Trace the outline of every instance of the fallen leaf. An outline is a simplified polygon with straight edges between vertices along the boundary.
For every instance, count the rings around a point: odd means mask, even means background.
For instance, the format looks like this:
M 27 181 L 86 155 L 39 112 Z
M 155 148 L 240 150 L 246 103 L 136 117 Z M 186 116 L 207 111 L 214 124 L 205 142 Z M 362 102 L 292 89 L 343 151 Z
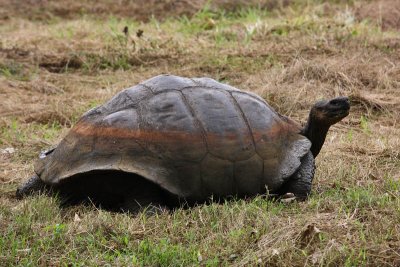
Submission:
M 75 213 L 74 220 L 74 222 L 80 222 L 81 220 L 81 219 L 77 213 Z
M 321 230 L 317 228 L 314 224 L 309 224 L 306 228 L 301 235 L 300 239 L 300 243 L 301 247 L 304 247 L 310 244 L 315 238 L 317 236 L 321 233 Z
M 27 253 L 31 251 L 31 249 L 29 248 L 25 248 L 27 249 L 18 249 L 17 252 L 22 252 Z
M 292 197 L 290 198 L 282 198 L 280 201 L 284 203 L 290 203 L 296 200 L 296 197 Z
M 232 254 L 229 256 L 229 260 L 231 260 L 231 261 L 237 258 L 239 256 L 236 254 Z
M 11 154 L 15 153 L 16 149 L 12 147 L 6 147 L 8 148 L 0 149 L 0 153 L 3 154 Z
M 279 250 L 277 249 L 272 249 L 272 256 L 280 255 L 279 254 Z

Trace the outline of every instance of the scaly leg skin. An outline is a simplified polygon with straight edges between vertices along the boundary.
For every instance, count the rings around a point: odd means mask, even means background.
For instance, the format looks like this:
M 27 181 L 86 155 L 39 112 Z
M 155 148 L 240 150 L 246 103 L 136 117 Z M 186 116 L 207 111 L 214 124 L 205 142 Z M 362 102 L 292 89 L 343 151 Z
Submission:
M 46 185 L 36 174 L 30 178 L 27 182 L 18 188 L 16 192 L 16 196 L 18 199 L 22 199 L 23 197 L 31 194 L 37 192 L 41 192 L 46 190 L 50 188 L 48 187 L 50 186 Z
M 298 171 L 294 174 L 288 182 L 284 185 L 280 191 L 281 195 L 288 193 L 293 193 L 297 200 L 303 201 L 307 199 L 311 192 L 312 182 L 314 176 L 315 168 L 315 161 L 313 156 L 311 152 L 308 152 L 301 160 L 301 164 Z

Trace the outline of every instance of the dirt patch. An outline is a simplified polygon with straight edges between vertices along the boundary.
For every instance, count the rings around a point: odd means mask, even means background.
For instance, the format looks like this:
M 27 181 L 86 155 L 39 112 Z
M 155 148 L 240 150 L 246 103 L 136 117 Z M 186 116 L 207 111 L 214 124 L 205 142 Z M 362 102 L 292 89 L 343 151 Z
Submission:
M 39 65 L 39 67 L 47 69 L 48 71 L 58 73 L 63 71 L 67 69 L 78 69 L 82 67 L 83 63 L 82 59 L 74 55 L 73 55 L 69 57 L 65 56 L 59 57 L 61 56 L 51 55 L 44 55 L 40 61 L 38 65 Z
M 357 19 L 362 20 L 366 20 L 364 19 L 370 20 L 382 27 L 383 30 L 393 29 L 400 30 L 400 1 L 396 0 L 382 0 L 380 1 L 374 1 L 370 3 L 359 6 L 356 10 L 356 15 Z
M 80 16 L 83 14 L 88 14 L 105 17 L 110 15 L 118 17 L 131 18 L 140 21 L 148 21 L 153 17 L 159 20 L 163 20 L 169 17 L 178 17 L 184 15 L 190 16 L 201 10 L 206 6 L 212 10 L 220 9 L 224 9 L 228 11 L 233 11 L 248 7 L 259 7 L 271 10 L 286 6 L 290 3 L 290 0 L 235 0 L 231 1 L 227 0 L 213 0 L 215 1 L 203 0 L 194 1 L 186 0 L 177 0 L 175 1 L 167 0 L 129 1 L 125 0 L 116 2 L 112 1 L 97 1 L 91 0 L 87 1 L 67 0 L 62 2 L 53 0 L 30 0 L 26 1 L 14 0 L 4 0 L 4 10 L 0 12 L 0 20 L 8 19 L 15 16 L 33 20 L 47 20 L 55 17 L 59 17 L 65 19 L 72 19 Z

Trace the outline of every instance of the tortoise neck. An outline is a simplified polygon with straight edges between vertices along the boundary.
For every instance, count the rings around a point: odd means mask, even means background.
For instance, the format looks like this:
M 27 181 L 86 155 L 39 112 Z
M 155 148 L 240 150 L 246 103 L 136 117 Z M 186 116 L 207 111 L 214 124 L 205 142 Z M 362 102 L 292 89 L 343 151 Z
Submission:
M 302 131 L 302 134 L 308 138 L 311 142 L 312 144 L 311 149 L 310 149 L 314 157 L 315 158 L 319 153 L 324 143 L 327 133 L 329 129 L 330 125 L 315 121 L 315 119 L 310 115 L 308 119 L 307 123 Z

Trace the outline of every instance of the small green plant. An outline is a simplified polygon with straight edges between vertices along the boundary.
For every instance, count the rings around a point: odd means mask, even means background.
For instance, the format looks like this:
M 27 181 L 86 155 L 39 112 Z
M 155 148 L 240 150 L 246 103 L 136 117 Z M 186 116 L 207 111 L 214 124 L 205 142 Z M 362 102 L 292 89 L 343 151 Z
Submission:
M 0 63 L 0 76 L 4 76 L 7 78 L 13 79 L 21 81 L 29 81 L 32 77 L 34 73 L 30 68 L 19 63 L 11 61 L 11 62 Z
M 353 129 L 350 129 L 347 134 L 347 139 L 349 142 L 353 141 Z
M 136 257 L 141 260 L 141 265 L 149 265 L 158 264 L 162 266 L 171 266 L 177 264 L 182 265 L 180 264 L 187 265 L 195 264 L 198 262 L 197 251 L 190 247 L 185 247 L 179 244 L 172 244 L 170 240 L 166 238 L 162 238 L 156 243 L 146 240 L 142 240 L 139 244 Z
M 218 24 L 220 19 L 224 17 L 224 14 L 213 11 L 210 8 L 210 4 L 206 3 L 201 10 L 200 10 L 195 14 L 191 17 L 183 16 L 180 20 L 181 27 L 179 31 L 192 35 L 197 34 L 202 32 L 216 28 L 217 24 Z
M 369 125 L 368 119 L 363 115 L 360 118 L 360 126 L 362 130 L 365 134 L 371 134 L 371 131 Z
M 64 231 L 66 227 L 65 224 L 58 224 L 58 223 L 52 226 L 52 228 L 54 237 L 58 238 L 62 234 L 63 234 Z

